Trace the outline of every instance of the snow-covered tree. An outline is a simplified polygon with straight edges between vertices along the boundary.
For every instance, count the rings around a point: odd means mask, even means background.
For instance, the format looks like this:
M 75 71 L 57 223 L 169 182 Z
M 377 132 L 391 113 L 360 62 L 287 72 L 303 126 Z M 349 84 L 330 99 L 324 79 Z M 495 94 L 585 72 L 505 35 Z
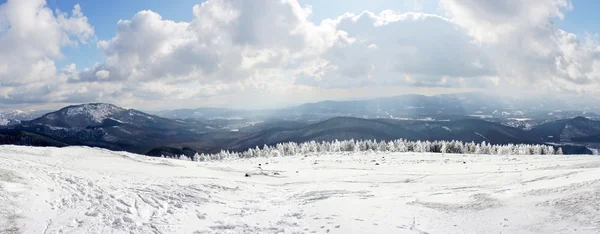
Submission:
M 171 157 L 186 160 L 199 161 L 220 160 L 234 158 L 269 157 L 291 156 L 301 154 L 318 154 L 332 152 L 421 152 L 444 153 L 471 154 L 517 155 L 545 154 L 543 155 L 563 154 L 562 147 L 555 151 L 553 147 L 548 145 L 532 145 L 524 144 L 492 145 L 486 142 L 478 143 L 473 142 L 465 143 L 458 141 L 408 141 L 404 139 L 399 139 L 391 141 L 361 140 L 352 140 L 339 141 L 337 140 L 330 142 L 319 142 L 313 141 L 301 143 L 289 142 L 283 143 L 279 143 L 273 146 L 263 145 L 262 149 L 257 146 L 241 152 L 234 152 L 223 150 L 215 154 L 196 154 L 190 158 L 184 155 Z

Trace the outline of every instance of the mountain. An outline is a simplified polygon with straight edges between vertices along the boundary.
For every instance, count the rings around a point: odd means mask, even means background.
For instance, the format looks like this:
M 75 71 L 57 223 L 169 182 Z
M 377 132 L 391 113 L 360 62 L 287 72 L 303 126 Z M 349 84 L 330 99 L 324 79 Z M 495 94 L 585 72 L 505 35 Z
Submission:
M 469 141 L 480 142 L 485 141 L 494 144 L 507 144 L 534 143 L 534 141 L 526 138 L 526 132 L 523 130 L 480 119 L 460 119 L 452 121 L 400 121 L 401 125 L 408 129 L 423 134 L 419 140 L 428 140 L 432 141 L 437 140 L 459 140 L 465 142 L 471 142 Z
M 229 148 L 233 150 L 243 150 L 257 146 L 270 145 L 285 142 L 323 141 L 354 139 L 376 139 L 387 140 L 401 138 L 396 136 L 413 137 L 417 134 L 408 131 L 398 126 L 380 121 L 346 117 L 337 117 L 328 120 L 300 128 L 296 129 L 274 128 L 262 131 L 251 135 L 232 144 Z
M 46 146 L 61 147 L 69 145 L 67 143 L 61 142 L 50 137 L 38 134 L 25 131 L 16 130 L 8 129 L 0 129 L 0 144 L 4 145 L 8 144 L 13 145 L 41 146 Z
M 1 114 L 0 115 L 0 126 L 8 126 L 13 125 L 21 123 L 20 122 L 19 120 L 12 119 L 5 116 Z
M 73 145 L 84 145 L 101 147 L 116 150 L 122 150 L 143 153 L 155 147 L 175 142 L 195 141 L 200 134 L 211 130 L 204 125 L 196 121 L 190 122 L 167 119 L 132 109 L 126 109 L 109 104 L 99 103 L 94 103 L 64 107 L 57 111 L 48 113 L 39 118 L 27 122 L 13 128 L 16 130 L 40 134 L 54 138 Z
M 577 118 L 559 120 L 539 125 L 532 128 L 529 132 L 530 138 L 538 141 L 547 142 L 566 142 L 574 140 L 581 141 L 594 136 L 600 135 L 600 122 L 583 117 L 575 117 Z
M 579 115 L 596 118 L 600 117 L 592 111 L 600 111 L 593 102 L 574 101 L 569 102 L 553 98 L 524 98 L 503 97 L 476 92 L 467 93 L 445 94 L 429 96 L 409 94 L 397 96 L 355 101 L 327 101 L 305 104 L 295 107 L 286 109 L 287 113 L 298 115 L 306 115 L 331 117 L 332 116 L 351 116 L 363 118 L 385 118 L 396 119 L 428 117 L 439 120 L 446 116 L 472 116 L 482 118 L 499 118 L 504 119 L 517 118 L 550 119 L 554 120 L 575 117 Z
M 233 120 L 248 119 L 260 117 L 260 118 L 279 115 L 275 113 L 278 110 L 242 110 L 238 109 L 216 108 L 208 108 L 204 108 L 188 109 L 184 109 L 164 110 L 160 111 L 148 112 L 162 117 L 176 119 L 186 119 L 193 118 L 191 119 L 212 120 Z
M 252 123 L 244 127 L 238 129 L 239 131 L 244 132 L 259 132 L 265 130 L 276 128 L 285 129 L 295 129 L 303 127 L 308 125 L 309 123 L 308 122 L 296 121 L 281 120 L 277 119 L 270 119 L 272 120 L 268 120 L 256 123 Z
M 248 119 L 193 119 L 170 119 L 135 110 L 102 103 L 85 104 L 69 106 L 29 121 L 16 122 L 0 128 L 0 142 L 6 144 L 57 146 L 74 145 L 83 145 L 153 155 L 152 156 L 202 153 L 213 153 L 223 150 L 241 151 L 246 149 L 285 142 L 328 141 L 353 139 L 358 140 L 374 139 L 387 141 L 401 138 L 414 141 L 421 140 L 459 140 L 465 142 L 488 142 L 494 144 L 544 143 L 549 142 L 559 143 L 600 142 L 600 122 L 583 117 L 553 121 L 548 121 L 529 130 L 508 126 L 501 122 L 491 121 L 477 117 L 457 115 L 462 111 L 469 111 L 471 107 L 460 105 L 444 109 L 454 111 L 440 119 L 426 117 L 412 118 L 364 118 L 339 116 L 322 120 L 294 120 L 282 118 Z M 441 104 L 434 100 L 421 100 L 420 106 L 432 113 L 435 108 L 427 107 Z M 325 113 L 327 109 L 321 105 L 304 107 L 316 113 Z M 581 145 L 574 144 L 572 152 L 589 152 L 583 150 Z M 405 96 L 414 100 L 422 98 L 419 96 Z
M 4 112 L 0 113 L 4 116 L 9 119 L 21 121 L 28 121 L 40 117 L 46 113 L 51 112 L 48 110 L 29 110 L 25 111 L 21 110 L 13 110 L 15 111 Z
M 166 110 L 151 112 L 149 112 L 165 118 L 183 119 L 190 118 L 207 118 L 205 119 L 217 118 L 226 116 L 231 117 L 237 115 L 239 111 L 230 109 L 222 108 L 198 108 L 196 109 L 184 109 Z
M 131 109 L 125 109 L 111 104 L 99 103 L 91 103 L 93 104 L 88 104 L 69 106 L 61 109 L 57 111 L 48 113 L 39 118 L 29 121 L 32 124 L 41 124 L 55 127 L 70 128 L 82 128 L 94 126 L 99 126 L 106 123 L 116 122 L 141 127 L 156 127 L 168 125 L 178 125 L 178 122 Z
M 493 144 L 524 143 L 535 143 L 525 137 L 526 131 L 479 119 L 467 119 L 452 121 L 408 121 L 384 119 L 363 119 L 351 117 L 337 117 L 325 121 L 294 129 L 274 128 L 259 132 L 233 143 L 229 148 L 233 150 L 243 150 L 265 144 L 270 145 L 290 141 L 295 142 L 345 140 L 353 139 L 357 140 L 374 139 L 387 141 L 401 138 L 414 141 L 419 140 L 459 140 L 467 142 L 473 141 L 478 142 L 486 141 Z
M 577 101 L 569 102 L 553 98 L 526 98 L 502 97 L 476 92 L 468 93 L 446 94 L 431 96 L 409 94 L 391 97 L 349 101 L 324 101 L 304 104 L 288 108 L 265 110 L 238 110 L 218 108 L 209 108 L 166 110 L 155 112 L 159 116 L 184 119 L 193 118 L 205 120 L 222 119 L 243 119 L 262 120 L 268 118 L 276 118 L 297 121 L 320 121 L 339 116 L 366 118 L 411 119 L 430 118 L 442 120 L 459 116 L 470 116 L 487 119 L 496 118 L 501 122 L 511 126 L 520 125 L 513 120 L 533 119 L 536 123 L 542 120 L 555 120 L 575 117 L 579 115 L 591 118 L 600 118 L 594 111 L 600 111 L 593 102 Z

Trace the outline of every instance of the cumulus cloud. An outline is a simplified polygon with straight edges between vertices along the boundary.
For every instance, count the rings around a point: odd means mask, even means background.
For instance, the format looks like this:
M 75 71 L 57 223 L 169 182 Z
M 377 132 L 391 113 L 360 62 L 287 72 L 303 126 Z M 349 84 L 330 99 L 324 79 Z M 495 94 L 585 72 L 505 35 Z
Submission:
M 500 77 L 513 84 L 534 85 L 542 89 L 563 90 L 565 85 L 572 89 L 581 91 L 597 89 L 600 76 L 598 65 L 600 56 L 599 44 L 593 36 L 587 35 L 580 38 L 557 27 L 553 21 L 563 19 L 565 11 L 571 10 L 573 6 L 570 0 L 544 0 L 522 1 L 515 0 L 495 1 L 449 0 L 441 0 L 440 5 L 453 22 L 466 29 L 475 42 L 485 48 L 492 57 Z
M 321 53 L 338 40 L 349 40 L 330 25 L 315 25 L 306 19 L 310 9 L 302 8 L 296 1 L 284 1 L 280 2 L 267 0 L 251 1 L 235 1 L 211 0 L 195 6 L 193 10 L 195 18 L 192 22 L 175 22 L 164 19 L 157 13 L 150 11 L 143 11 L 136 14 L 132 19 L 118 21 L 116 37 L 99 43 L 105 52 L 107 62 L 95 68 L 110 71 L 111 79 L 124 80 L 161 80 L 171 83 L 181 81 L 200 80 L 206 83 L 233 82 L 246 79 L 257 72 L 271 72 L 270 69 L 279 69 L 293 63 Z M 80 79 L 86 82 L 90 79 Z
M 245 89 L 249 88 L 264 89 L 272 84 L 292 85 L 293 80 L 290 74 L 298 65 L 315 60 L 335 44 L 350 44 L 354 41 L 344 32 L 336 29 L 331 21 L 315 25 L 307 19 L 310 13 L 310 7 L 302 7 L 295 1 L 240 1 L 211 0 L 193 7 L 194 20 L 190 22 L 176 22 L 165 19 L 157 13 L 150 11 L 140 11 L 132 19 L 118 21 L 116 36 L 109 40 L 98 42 L 98 47 L 103 48 L 106 61 L 70 77 L 69 83 L 118 82 L 135 88 L 128 91 L 145 98 L 153 94 L 157 98 L 179 99 L 221 94 L 235 89 L 230 87 Z M 132 85 L 140 82 L 147 82 L 153 85 Z
M 573 8 L 570 0 L 532 0 L 528 1 L 514 0 L 490 1 L 466 0 L 440 0 L 439 4 L 452 19 L 452 21 L 468 30 L 470 36 L 476 41 L 480 43 L 495 43 L 507 39 L 512 35 L 525 33 L 529 29 L 548 29 L 554 27 L 552 23 L 552 19 L 557 18 L 562 19 L 564 15 L 563 11 Z
M 358 15 L 348 14 L 316 24 L 307 20 L 312 8 L 300 6 L 296 1 L 271 1 L 211 0 L 195 6 L 193 10 L 195 18 L 190 22 L 175 22 L 164 19 L 157 13 L 150 11 L 139 12 L 132 19 L 119 21 L 115 38 L 97 43 L 105 51 L 106 62 L 79 74 L 71 82 L 142 82 L 152 82 L 155 86 L 178 86 L 184 89 L 194 82 L 200 82 L 205 85 L 233 85 L 240 88 L 263 89 L 277 83 L 283 88 L 313 86 L 334 88 L 376 85 L 449 85 L 439 81 L 444 76 L 470 79 L 491 74 L 495 70 L 477 45 L 472 44 L 465 31 L 444 17 L 419 13 L 404 13 L 385 11 L 379 14 L 365 12 Z M 183 96 L 165 92 L 149 92 L 150 87 L 141 85 L 136 92 L 153 94 L 171 98 Z M 398 78 L 407 75 L 424 79 L 414 84 Z M 104 80 L 95 74 L 102 69 L 110 72 L 110 78 Z M 223 93 L 236 89 L 220 89 Z M 219 92 L 209 92 L 215 95 L 223 94 Z M 452 83 L 457 86 L 461 83 Z
M 53 90 L 52 84 L 60 83 L 54 60 L 62 58 L 61 49 L 66 46 L 71 46 L 87 43 L 94 35 L 94 30 L 82 13 L 79 5 L 75 5 L 70 15 L 61 11 L 54 12 L 46 6 L 44 0 L 30 0 L 24 1 L 10 0 L 0 6 L 0 100 L 5 103 L 46 102 L 46 98 Z M 64 68 L 73 73 L 73 66 Z
M 150 10 L 141 11 L 128 19 L 122 19 L 117 23 L 114 37 L 95 43 L 103 52 L 105 59 L 91 67 L 81 68 L 73 64 L 57 70 L 53 60 L 62 58 L 61 48 L 89 43 L 95 32 L 78 4 L 68 13 L 50 10 L 43 0 L 10 1 L 0 6 L 0 100 L 6 102 L 71 102 L 104 101 L 133 106 L 160 103 L 200 103 L 208 98 L 225 100 L 232 94 L 261 95 L 282 95 L 286 93 L 308 93 L 316 89 L 321 96 L 329 90 L 349 90 L 385 87 L 446 88 L 512 90 L 518 87 L 568 93 L 590 92 L 597 88 L 600 80 L 600 52 L 596 38 L 590 35 L 582 38 L 558 28 L 554 22 L 565 17 L 565 12 L 574 8 L 569 0 L 493 1 L 458 0 L 439 0 L 442 15 L 387 10 L 379 13 L 366 12 L 348 13 L 318 22 L 310 22 L 311 6 L 302 6 L 295 0 L 274 1 L 270 0 L 208 0 L 189 9 L 194 18 L 188 22 L 174 22 Z M 420 1 L 411 0 L 406 2 L 420 9 Z
M 95 74 L 98 79 L 106 79 L 110 76 L 110 72 L 105 70 L 100 70 L 95 73 L 97 74 Z
M 385 11 L 377 15 L 366 11 L 360 15 L 346 14 L 333 21 L 337 29 L 345 32 L 356 41 L 351 44 L 340 46 L 334 46 L 320 56 L 328 66 L 327 71 L 320 71 L 318 79 L 324 85 L 331 87 L 338 85 L 375 85 L 379 84 L 392 85 L 435 84 L 444 77 L 475 79 L 495 73 L 495 69 L 490 62 L 488 55 L 483 52 L 482 48 L 470 42 L 470 39 L 461 28 L 457 28 L 452 22 L 445 18 L 434 15 L 419 13 L 401 13 L 390 11 Z M 316 85 L 320 82 L 310 81 L 311 77 L 304 73 L 297 77 L 299 83 Z M 405 80 L 405 76 L 418 77 L 420 82 L 412 83 Z

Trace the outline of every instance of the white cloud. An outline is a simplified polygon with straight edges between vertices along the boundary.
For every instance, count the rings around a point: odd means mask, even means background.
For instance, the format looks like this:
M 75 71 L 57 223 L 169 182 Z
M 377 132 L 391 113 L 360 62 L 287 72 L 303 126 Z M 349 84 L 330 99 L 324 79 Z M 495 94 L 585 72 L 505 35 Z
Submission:
M 470 0 L 440 0 L 439 5 L 454 22 L 468 30 L 470 35 L 476 41 L 480 43 L 496 43 L 506 39 L 515 34 L 526 33 L 527 30 L 554 27 L 551 20 L 557 18 L 562 19 L 564 16 L 563 10 L 567 10 L 572 8 L 571 0 L 531 0 L 527 1 L 517 0 L 486 1 Z
M 95 73 L 95 74 L 98 79 L 106 79 L 110 76 L 110 72 L 105 70 L 100 70 Z
M 334 88 L 373 85 L 386 85 L 455 86 L 460 84 L 446 81 L 462 77 L 471 78 L 491 74 L 494 69 L 477 46 L 472 44 L 465 32 L 445 18 L 421 13 L 401 13 L 385 11 L 378 15 L 368 12 L 358 15 L 346 14 L 335 19 L 325 20 L 318 25 L 306 20 L 311 8 L 303 8 L 295 1 L 235 1 L 213 0 L 193 7 L 195 18 L 192 22 L 175 22 L 164 19 L 156 13 L 149 11 L 142 11 L 129 20 L 123 20 L 118 23 L 116 38 L 98 43 L 100 47 L 105 48 L 106 62 L 78 75 L 72 82 L 115 82 L 134 83 L 144 81 L 152 81 L 152 87 L 145 85 L 135 86 L 135 92 L 157 95 L 153 98 L 177 99 L 183 97 L 192 98 L 196 95 L 223 95 L 236 89 L 217 89 L 213 92 L 192 92 L 198 81 L 204 86 L 235 85 L 243 89 L 264 89 L 278 83 L 280 89 L 313 86 Z M 414 83 L 395 78 L 404 74 L 409 74 L 422 80 Z M 110 71 L 110 79 L 103 80 L 93 74 L 101 70 Z M 173 90 L 185 95 L 173 95 Z M 172 88 L 157 89 L 161 85 Z M 472 66 L 475 60 L 479 66 Z
M 307 9 L 302 8 L 294 1 L 277 2 L 268 0 L 252 1 L 228 1 L 212 0 L 193 7 L 195 18 L 192 22 L 175 22 L 163 19 L 159 14 L 151 11 L 141 11 L 130 20 L 123 20 L 118 23 L 117 36 L 98 45 L 106 49 L 107 62 L 95 69 L 108 69 L 118 80 L 164 80 L 170 82 L 184 82 L 192 80 L 201 80 L 207 83 L 226 81 L 231 82 L 249 77 L 256 71 L 267 72 L 271 69 L 277 69 L 302 60 L 309 56 L 321 53 L 338 40 L 344 40 L 343 34 L 336 34 L 336 30 L 329 25 L 315 25 L 307 21 L 305 16 Z
M 170 106 L 173 102 L 202 104 L 206 100 L 226 100 L 232 95 L 280 96 L 293 99 L 312 100 L 328 96 L 306 97 L 307 93 L 317 95 L 328 95 L 327 89 L 353 96 L 356 89 L 372 90 L 390 87 L 407 87 L 411 89 L 494 88 L 493 90 L 539 90 L 569 93 L 580 93 L 597 91 L 600 78 L 600 46 L 593 35 L 580 38 L 557 27 L 553 22 L 565 17 L 564 12 L 573 9 L 570 0 L 492 1 L 460 0 L 440 0 L 439 5 L 444 15 L 384 11 L 378 14 L 369 12 L 349 13 L 316 23 L 309 20 L 311 6 L 300 6 L 296 0 L 273 1 L 269 0 L 209 0 L 190 9 L 194 17 L 190 22 L 174 22 L 150 10 L 139 12 L 129 19 L 119 20 L 114 38 L 95 43 L 104 53 L 103 62 L 79 70 L 73 63 L 58 71 L 53 60 L 63 58 L 61 48 L 88 43 L 94 36 L 94 30 L 77 4 L 69 14 L 49 9 L 43 0 L 10 1 L 0 6 L 0 100 L 7 102 L 70 102 L 103 101 L 144 108 L 152 100 L 153 105 Z M 260 99 L 248 96 L 237 100 L 255 102 Z M 421 7 L 421 1 L 408 0 L 407 4 Z M 291 97 L 287 93 L 301 96 Z
M 600 81 L 600 54 L 599 43 L 590 35 L 580 38 L 557 27 L 553 21 L 565 18 L 564 12 L 574 8 L 570 0 L 543 0 L 521 1 L 516 0 L 494 1 L 450 0 L 441 0 L 440 4 L 452 21 L 466 29 L 475 42 L 482 45 L 493 60 L 498 72 L 498 76 L 506 82 L 523 86 L 535 86 L 539 90 L 572 90 L 576 92 L 596 92 Z
M 355 43 L 342 46 L 334 46 L 320 56 L 331 67 L 337 68 L 317 73 L 319 77 L 305 73 L 299 73 L 297 80 L 299 84 L 328 87 L 351 87 L 373 85 L 405 85 L 458 86 L 458 82 L 453 83 L 446 80 L 455 80 L 459 78 L 478 79 L 495 73 L 495 69 L 490 62 L 488 55 L 483 52 L 482 48 L 472 43 L 463 29 L 459 28 L 448 19 L 434 15 L 419 13 L 401 13 L 390 11 L 385 11 L 377 15 L 366 11 L 360 15 L 346 14 L 333 21 L 337 29 L 348 33 L 348 36 L 354 39 Z M 401 77 L 408 77 L 419 79 L 414 82 L 409 82 Z M 478 62 L 478 66 L 473 65 L 474 60 Z M 446 78 L 444 82 L 439 81 Z
M 94 34 L 94 28 L 88 24 L 87 19 L 81 12 L 80 5 L 76 5 L 70 15 L 60 12 L 55 15 L 51 9 L 47 8 L 44 0 L 30 0 L 24 1 L 10 0 L 0 6 L 0 53 L 0 64 L 9 66 L 0 66 L 0 82 L 5 86 L 29 84 L 33 82 L 48 82 L 54 80 L 57 71 L 55 66 L 54 59 L 62 58 L 61 48 L 65 46 L 74 45 L 87 42 Z
M 98 42 L 98 47 L 104 49 L 106 61 L 69 78 L 71 83 L 106 82 L 118 82 L 134 88 L 136 93 L 158 95 L 154 98 L 172 99 L 176 98 L 209 95 L 218 95 L 233 90 L 229 88 L 218 88 L 240 84 L 245 88 L 261 89 L 272 84 L 292 85 L 293 80 L 290 75 L 299 64 L 313 61 L 335 44 L 346 45 L 354 42 L 344 32 L 335 29 L 335 24 L 331 21 L 316 25 L 306 19 L 311 7 L 302 8 L 296 1 L 276 1 L 264 0 L 248 2 L 239 0 L 234 1 L 212 0 L 193 6 L 194 20 L 190 22 L 176 22 L 164 19 L 157 13 L 150 11 L 140 11 L 132 19 L 119 21 L 115 38 Z M 200 85 L 213 87 L 213 91 L 193 92 Z M 111 76 L 99 76 L 99 71 L 106 71 Z M 151 82 L 152 85 L 132 85 L 140 82 Z M 172 95 L 175 90 L 186 95 Z M 156 88 L 161 85 L 172 88 Z

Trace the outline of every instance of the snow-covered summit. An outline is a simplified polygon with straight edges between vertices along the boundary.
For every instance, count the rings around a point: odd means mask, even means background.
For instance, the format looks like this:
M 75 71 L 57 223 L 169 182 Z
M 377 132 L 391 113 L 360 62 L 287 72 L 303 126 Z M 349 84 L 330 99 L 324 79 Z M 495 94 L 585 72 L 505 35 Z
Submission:
M 45 110 L 15 110 L 11 111 L 3 112 L 1 114 L 8 119 L 20 121 L 28 121 L 33 119 L 38 118 L 44 114 L 49 112 L 51 111 Z
M 5 115 L 0 113 L 0 126 L 5 126 L 18 124 L 21 122 L 18 120 L 16 120 L 12 118 L 8 117 Z
M 114 117 L 128 110 L 111 104 L 101 103 L 89 103 L 91 104 L 74 105 L 65 107 L 57 111 L 48 113 L 37 119 L 32 120 L 31 123 L 42 124 L 58 127 L 82 127 L 93 126 L 101 124 L 106 120 Z
M 100 123 L 112 115 L 116 113 L 124 111 L 125 109 L 116 106 L 111 104 L 101 103 L 93 103 L 89 104 L 85 104 L 74 106 L 70 106 L 63 109 L 66 117 L 71 118 L 82 116 L 91 120 L 97 123 Z
M 111 126 L 123 124 L 127 124 L 132 126 L 147 127 L 163 126 L 175 123 L 175 121 L 169 120 L 132 109 L 123 108 L 112 104 L 102 103 L 91 103 L 87 104 L 75 105 L 65 107 L 57 111 L 48 113 L 29 122 L 35 125 L 44 125 L 52 127 L 71 128 L 82 128 L 104 126 Z
M 0 126 L 4 126 L 9 125 L 10 121 L 10 120 L 5 117 L 4 115 L 0 114 Z

